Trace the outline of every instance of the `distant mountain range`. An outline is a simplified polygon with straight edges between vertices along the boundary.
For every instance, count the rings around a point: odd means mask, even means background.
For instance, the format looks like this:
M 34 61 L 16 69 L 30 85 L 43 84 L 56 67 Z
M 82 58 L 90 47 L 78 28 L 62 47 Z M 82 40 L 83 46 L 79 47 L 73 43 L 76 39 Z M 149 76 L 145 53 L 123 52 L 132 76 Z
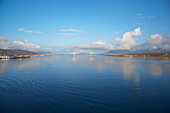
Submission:
M 37 53 L 25 50 L 14 50 L 4 49 L 0 49 L 0 55 L 30 55 L 37 54 Z
M 167 54 L 165 53 L 170 54 L 170 50 L 158 49 L 148 50 L 150 49 L 146 49 L 144 50 L 133 50 L 135 51 L 129 50 L 111 50 L 107 53 L 114 54 L 156 54 L 154 53 L 161 54 Z M 50 52 L 44 52 L 46 53 L 42 52 L 38 52 L 38 53 L 25 50 L 18 50 L 4 49 L 0 49 L 0 55 L 27 55 L 42 54 L 50 54 Z
M 147 49 L 143 50 L 134 50 L 136 51 L 128 50 L 112 50 L 107 53 L 118 54 L 156 54 L 154 53 L 161 54 L 167 54 L 165 53 L 170 54 L 170 50 L 156 49 L 151 50 Z

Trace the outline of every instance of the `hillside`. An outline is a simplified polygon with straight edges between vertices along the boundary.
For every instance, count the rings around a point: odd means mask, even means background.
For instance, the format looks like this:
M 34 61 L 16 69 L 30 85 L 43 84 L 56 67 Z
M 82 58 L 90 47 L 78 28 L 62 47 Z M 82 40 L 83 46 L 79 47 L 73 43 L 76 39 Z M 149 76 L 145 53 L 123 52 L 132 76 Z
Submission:
M 0 49 L 0 55 L 30 55 L 37 54 L 37 53 L 25 50 L 14 50 L 4 49 Z

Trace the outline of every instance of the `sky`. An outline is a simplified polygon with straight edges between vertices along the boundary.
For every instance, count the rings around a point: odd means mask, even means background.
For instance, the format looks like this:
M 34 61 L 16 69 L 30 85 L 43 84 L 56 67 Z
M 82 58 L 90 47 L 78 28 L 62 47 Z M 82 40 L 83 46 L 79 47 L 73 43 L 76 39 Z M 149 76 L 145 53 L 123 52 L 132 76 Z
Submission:
M 121 49 L 129 50 L 142 49 L 158 49 L 156 48 L 170 49 L 170 0 L 0 0 L 0 48 L 5 49 L 24 49 L 32 51 L 49 51 L 53 52 L 76 51 L 88 51 L 105 50 L 105 51 Z

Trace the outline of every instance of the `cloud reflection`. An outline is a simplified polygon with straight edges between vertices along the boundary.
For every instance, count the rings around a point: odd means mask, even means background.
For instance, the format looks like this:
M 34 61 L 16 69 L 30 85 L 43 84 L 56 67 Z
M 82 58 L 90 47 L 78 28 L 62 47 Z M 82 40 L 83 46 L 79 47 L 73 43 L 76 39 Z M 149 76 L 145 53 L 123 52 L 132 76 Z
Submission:
M 155 63 L 152 63 L 150 66 L 150 70 L 149 68 L 151 75 L 157 76 L 161 76 L 162 74 L 162 68 L 160 67 L 161 66 Z
M 119 62 L 117 62 L 117 67 L 119 71 L 120 74 L 122 71 L 124 79 L 127 80 L 131 80 L 135 81 L 136 84 L 139 84 L 140 80 L 140 75 L 137 69 L 136 68 L 136 63 L 132 60 L 134 59 L 126 58 L 123 59 Z
M 162 76 L 164 71 L 165 73 L 170 74 L 170 66 L 169 62 L 170 64 L 170 59 L 162 58 L 151 58 L 153 59 L 149 58 L 151 59 L 146 59 L 150 62 L 146 64 L 143 64 L 143 68 L 148 72 L 151 74 L 149 75 L 156 76 Z
M 170 63 L 170 59 L 166 59 L 162 58 L 158 59 L 152 58 L 138 58 L 112 57 L 105 56 L 95 55 L 91 57 L 88 55 L 76 55 L 76 56 L 72 58 L 72 61 L 76 62 L 76 64 L 87 65 L 90 67 L 94 67 L 101 72 L 109 69 L 112 70 L 113 75 L 115 75 L 115 70 L 119 75 L 122 74 L 125 81 L 126 80 L 131 80 L 135 82 L 137 84 L 141 83 L 140 82 L 141 77 L 139 77 L 145 73 L 149 72 L 149 75 L 157 76 L 161 76 L 163 74 L 163 70 L 164 72 L 169 74 L 170 72 L 170 64 L 167 63 Z M 67 60 L 69 61 L 69 56 L 67 56 Z M 145 70 L 140 70 L 143 69 Z
M 55 56 L 37 57 L 35 57 L 28 59 L 22 59 L 21 61 L 18 59 L 14 60 L 4 61 L 0 60 L 0 74 L 3 75 L 7 72 L 12 69 L 21 71 L 30 68 L 38 66 L 42 63 L 45 62 L 45 64 L 50 64 L 50 62 L 60 62 L 63 64 L 71 63 L 72 67 L 76 66 L 76 68 L 85 65 L 83 68 L 87 67 L 96 71 L 97 72 L 105 74 L 106 74 L 107 71 L 108 76 L 122 76 L 124 80 L 133 81 L 137 84 L 139 84 L 140 83 L 141 75 L 145 74 L 147 75 L 151 75 L 161 77 L 161 75 L 170 75 L 170 59 L 158 58 L 160 59 L 150 58 L 138 58 L 118 57 L 112 57 L 97 55 L 89 56 L 91 55 L 74 55 L 76 56 L 68 55 L 59 55 Z

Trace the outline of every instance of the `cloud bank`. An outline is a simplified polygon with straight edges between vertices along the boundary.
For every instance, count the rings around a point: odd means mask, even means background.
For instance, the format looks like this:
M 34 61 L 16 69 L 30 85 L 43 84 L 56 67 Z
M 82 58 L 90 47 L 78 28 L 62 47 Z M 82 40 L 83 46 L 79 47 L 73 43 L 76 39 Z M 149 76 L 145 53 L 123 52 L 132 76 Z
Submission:
M 31 42 L 30 42 L 26 40 L 16 40 L 11 42 L 6 39 L 7 38 L 1 37 L 0 38 L 0 48 L 3 49 L 22 49 L 32 51 L 38 51 L 40 48 L 40 46 Z
M 140 44 L 136 44 L 137 37 L 136 39 L 135 36 L 140 36 L 142 34 L 140 28 L 140 26 L 132 31 L 124 33 L 124 35 L 123 36 L 119 38 L 114 38 L 116 39 L 112 42 L 107 42 L 103 40 L 99 40 L 89 44 L 83 45 L 73 45 L 72 48 L 77 48 L 81 50 L 131 50 L 134 49 L 132 50 L 140 49 L 138 50 L 149 49 L 156 49 L 160 48 L 166 50 L 170 50 L 170 37 L 163 39 L 161 34 L 154 34 L 152 35 L 143 42 L 145 43 Z
M 150 38 L 146 39 L 144 43 L 144 46 L 146 46 L 146 48 L 155 49 L 159 48 L 158 47 L 158 45 L 159 47 L 162 41 L 162 35 L 158 34 L 153 34 L 155 35 L 151 35 Z
M 162 49 L 169 50 L 170 50 L 170 37 L 167 38 L 162 41 Z
M 132 37 L 141 35 L 140 27 L 136 28 L 135 30 L 130 32 L 126 32 L 123 36 L 124 37 L 119 38 L 115 38 L 114 44 L 115 42 L 116 44 L 116 46 L 113 46 L 113 42 L 108 42 L 101 40 L 96 41 L 90 44 L 79 46 L 81 45 L 76 45 L 72 46 L 73 48 L 86 49 L 90 49 L 94 50 L 98 49 L 99 51 L 99 49 L 104 50 L 109 50 L 120 49 L 124 49 L 129 50 L 136 45 L 136 40 Z
M 144 43 L 140 44 L 138 44 L 136 43 L 137 37 L 135 36 L 140 36 L 141 34 L 140 26 L 132 31 L 128 32 L 125 32 L 122 37 L 118 38 L 116 38 L 111 42 L 107 42 L 103 40 L 98 40 L 89 44 L 81 45 L 74 45 L 70 47 L 64 47 L 66 48 L 61 47 L 51 46 L 44 46 L 40 47 L 40 45 L 36 44 L 33 43 L 26 40 L 19 40 L 9 41 L 5 38 L 4 37 L 0 37 L 0 48 L 3 49 L 22 49 L 37 52 L 37 51 L 43 53 L 51 53 L 62 52 L 81 51 L 95 51 L 97 50 L 105 52 L 111 50 L 137 50 L 152 49 L 156 49 L 160 48 L 166 50 L 170 50 L 170 36 L 166 38 L 163 38 L 161 34 L 154 34 L 150 36 L 151 37 L 145 39 Z M 79 31 L 75 29 L 69 29 L 67 30 L 61 30 L 62 32 L 69 31 Z M 22 31 L 25 29 L 23 28 L 17 30 Z M 68 33 L 67 35 L 69 35 Z
M 50 53 L 63 52 L 68 52 L 69 48 L 61 48 L 53 46 L 41 46 L 37 44 L 35 44 L 26 40 L 19 40 L 9 41 L 5 38 L 0 36 L 0 49 L 18 49 L 31 51 L 39 53 L 44 53 L 42 54 L 46 53 Z

